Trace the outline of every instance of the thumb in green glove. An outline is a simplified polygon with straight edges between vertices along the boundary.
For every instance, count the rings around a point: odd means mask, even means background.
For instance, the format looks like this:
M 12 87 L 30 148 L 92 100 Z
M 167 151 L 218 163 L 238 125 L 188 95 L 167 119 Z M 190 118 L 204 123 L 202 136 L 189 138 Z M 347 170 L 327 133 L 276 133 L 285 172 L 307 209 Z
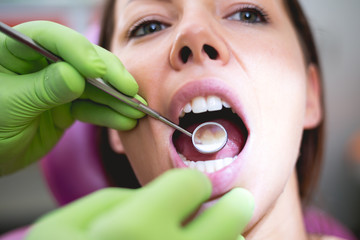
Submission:
M 122 189 L 107 189 L 99 191 L 73 203 L 46 216 L 36 223 L 28 235 L 27 240 L 57 239 L 96 240 L 113 240 L 117 239 L 136 240 L 151 239 L 158 240 L 164 239 L 181 240 L 236 240 L 251 218 L 254 205 L 252 195 L 244 189 L 234 189 L 222 197 L 217 203 L 194 218 L 184 226 L 184 221 L 194 214 L 201 204 L 210 197 L 211 189 L 210 182 L 204 174 L 195 170 L 185 169 L 176 169 L 167 172 L 145 187 L 136 190 Z
M 27 35 L 42 46 L 67 61 L 49 65 L 45 58 L 30 48 L 0 33 L 0 104 L 1 108 L 0 121 L 0 176 L 17 170 L 42 157 L 55 145 L 65 130 L 77 119 L 87 122 L 120 130 L 128 130 L 136 126 L 136 119 L 142 117 L 143 113 L 129 107 L 99 90 L 85 84 L 85 77 L 93 78 L 100 77 L 125 94 L 133 96 L 144 102 L 137 94 L 138 86 L 134 79 L 125 69 L 117 57 L 104 49 L 92 44 L 80 34 L 70 29 L 56 23 L 41 21 L 23 23 L 14 28 Z

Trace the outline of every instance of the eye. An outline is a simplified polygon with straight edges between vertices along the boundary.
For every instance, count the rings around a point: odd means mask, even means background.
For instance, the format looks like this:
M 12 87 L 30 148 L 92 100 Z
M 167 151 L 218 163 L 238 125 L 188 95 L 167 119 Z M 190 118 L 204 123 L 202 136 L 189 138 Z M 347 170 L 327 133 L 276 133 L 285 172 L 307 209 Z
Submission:
M 239 9 L 234 13 L 228 16 L 227 19 L 232 20 L 240 21 L 246 23 L 252 24 L 261 23 L 266 23 L 268 22 L 267 15 L 260 9 L 259 9 L 256 7 L 250 6 L 252 7 L 242 7 Z
M 151 21 L 145 20 L 144 20 L 135 25 L 132 29 L 130 29 L 129 37 L 140 37 L 155 33 L 156 32 L 163 30 L 167 27 L 167 25 L 158 21 L 150 20 Z

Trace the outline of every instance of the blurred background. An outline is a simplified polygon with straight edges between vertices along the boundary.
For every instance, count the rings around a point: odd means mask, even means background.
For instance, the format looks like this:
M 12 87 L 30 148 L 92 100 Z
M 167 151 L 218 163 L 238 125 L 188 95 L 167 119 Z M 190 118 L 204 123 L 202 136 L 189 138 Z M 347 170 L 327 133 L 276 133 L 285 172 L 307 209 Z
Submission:
M 342 1 L 330 0 L 300 0 L 312 26 L 318 46 L 323 69 L 323 74 L 325 81 L 325 94 L 327 125 L 327 137 L 324 168 L 321 176 L 317 194 L 314 198 L 314 204 L 331 214 L 353 231 L 359 238 L 360 234 L 360 96 L 360 25 L 359 20 L 360 0 L 346 0 Z M 55 202 L 42 178 L 38 164 L 34 164 L 26 169 L 11 175 L 0 178 L 0 234 L 21 226 L 32 223 L 35 219 L 56 207 Z M 59 0 L 55 1 L 39 0 L 0 0 L 0 20 L 12 26 L 22 22 L 33 20 L 51 20 L 68 26 L 86 35 L 91 41 L 96 42 L 96 31 L 101 12 L 101 0 Z

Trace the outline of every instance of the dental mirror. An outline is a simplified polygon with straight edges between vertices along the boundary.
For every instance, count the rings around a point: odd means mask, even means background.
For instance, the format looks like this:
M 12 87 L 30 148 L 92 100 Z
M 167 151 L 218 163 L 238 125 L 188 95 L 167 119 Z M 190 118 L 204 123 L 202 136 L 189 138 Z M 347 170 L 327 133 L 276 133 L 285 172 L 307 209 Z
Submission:
M 192 142 L 194 146 L 200 153 L 209 154 L 220 151 L 226 144 L 228 137 L 226 130 L 223 126 L 215 122 L 207 122 L 200 125 L 191 133 L 162 116 L 158 113 L 140 102 L 137 99 L 129 97 L 121 93 L 100 78 L 87 78 L 86 80 L 91 84 L 116 98 L 126 104 L 176 129 L 192 138 Z M 28 46 L 41 54 L 49 60 L 55 62 L 63 61 L 62 59 L 44 48 L 27 36 L 17 31 L 4 23 L 0 22 L 0 31 L 12 38 Z
M 192 135 L 192 142 L 195 148 L 200 152 L 206 154 L 214 153 L 217 152 L 223 148 L 226 144 L 228 139 L 227 132 L 223 126 L 215 122 L 205 122 L 197 127 L 194 131 Z

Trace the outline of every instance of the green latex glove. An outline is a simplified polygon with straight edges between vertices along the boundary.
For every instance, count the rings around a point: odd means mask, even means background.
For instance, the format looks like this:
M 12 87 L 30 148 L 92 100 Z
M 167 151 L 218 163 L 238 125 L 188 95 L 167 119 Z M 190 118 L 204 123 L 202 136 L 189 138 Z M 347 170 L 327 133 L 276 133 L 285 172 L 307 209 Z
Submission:
M 236 240 L 250 219 L 253 211 L 253 197 L 249 192 L 243 189 L 234 189 L 222 197 L 217 203 L 183 226 L 183 222 L 205 201 L 209 198 L 211 191 L 211 184 L 205 175 L 199 171 L 188 169 L 175 169 L 167 172 L 143 188 L 135 190 L 111 188 L 99 191 L 51 213 L 40 219 L 30 230 L 27 240 L 61 240 L 65 239 L 80 240 L 186 240 Z
M 56 23 L 41 21 L 23 23 L 14 28 L 28 36 L 53 53 L 63 58 L 66 62 L 49 64 L 43 56 L 26 46 L 0 33 L 0 176 L 17 170 L 40 158 L 48 152 L 60 138 L 66 128 L 72 124 L 75 119 L 121 130 L 128 130 L 136 126 L 136 119 L 141 117 L 145 114 L 127 106 L 111 96 L 86 83 L 85 77 L 94 78 L 99 76 L 122 92 L 130 96 L 135 96 L 144 103 L 144 100 L 137 96 L 138 86 L 132 76 L 128 73 L 115 55 L 91 43 L 82 35 L 70 29 Z

